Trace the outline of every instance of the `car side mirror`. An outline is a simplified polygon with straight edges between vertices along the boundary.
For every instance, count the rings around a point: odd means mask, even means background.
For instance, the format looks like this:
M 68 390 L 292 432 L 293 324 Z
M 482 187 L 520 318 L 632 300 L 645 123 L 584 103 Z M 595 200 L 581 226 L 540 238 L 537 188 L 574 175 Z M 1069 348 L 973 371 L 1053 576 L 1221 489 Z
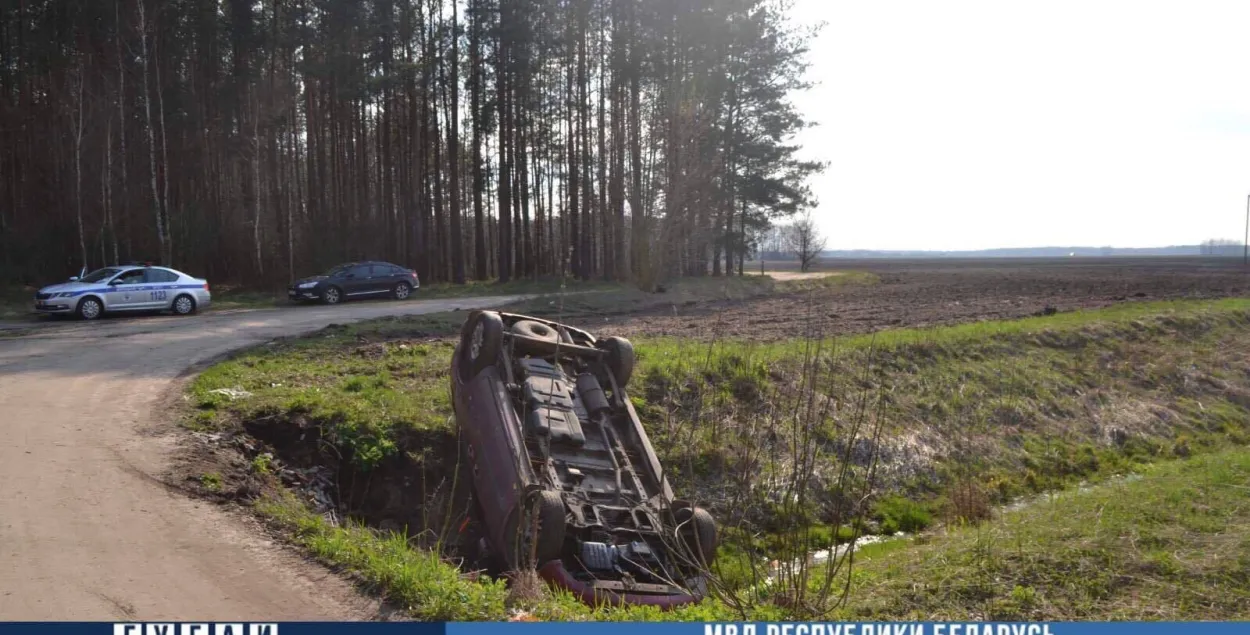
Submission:
M 80 278 L 77 276 L 72 276 L 67 279 L 71 282 L 74 282 L 79 280 Z
M 114 279 L 108 283 L 110 287 L 111 286 L 115 286 L 118 285 L 122 283 L 122 280 L 118 279 Z

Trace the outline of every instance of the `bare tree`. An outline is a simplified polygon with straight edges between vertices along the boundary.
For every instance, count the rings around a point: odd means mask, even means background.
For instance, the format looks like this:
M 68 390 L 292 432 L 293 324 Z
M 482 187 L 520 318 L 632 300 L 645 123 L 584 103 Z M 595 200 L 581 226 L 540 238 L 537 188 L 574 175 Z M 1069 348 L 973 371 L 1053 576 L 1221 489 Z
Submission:
M 826 238 L 820 232 L 810 214 L 806 213 L 785 228 L 785 242 L 788 249 L 799 259 L 801 270 L 806 273 L 825 248 Z
M 138 12 L 138 28 L 141 39 L 141 61 L 142 65 L 144 118 L 148 144 L 149 168 L 157 237 L 160 248 L 161 264 L 170 265 L 171 247 L 158 187 L 156 160 L 156 146 L 152 118 L 152 106 L 149 89 L 148 69 L 149 71 L 148 34 L 149 26 L 146 18 L 145 0 L 140 0 L 137 4 Z
M 72 89 L 76 96 L 76 107 L 74 111 L 74 135 L 75 173 L 76 221 L 78 233 L 81 262 L 83 269 L 88 268 L 88 261 L 82 211 L 83 204 L 82 185 L 82 151 L 84 132 L 84 112 L 85 108 L 84 93 L 84 86 L 85 82 L 83 62 L 80 60 L 72 76 Z

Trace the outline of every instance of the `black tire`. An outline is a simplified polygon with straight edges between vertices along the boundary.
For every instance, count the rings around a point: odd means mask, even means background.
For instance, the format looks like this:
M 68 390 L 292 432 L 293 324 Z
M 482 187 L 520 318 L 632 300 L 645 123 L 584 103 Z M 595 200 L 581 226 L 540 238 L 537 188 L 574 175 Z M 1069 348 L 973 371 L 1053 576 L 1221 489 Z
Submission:
M 561 494 L 557 491 L 543 490 L 530 497 L 526 509 L 527 513 L 514 515 L 520 519 L 520 524 L 513 525 L 510 537 L 512 544 L 509 550 L 509 565 L 512 570 L 518 571 L 531 566 L 538 567 L 561 556 L 566 536 L 566 509 Z M 531 537 L 535 514 L 538 520 L 536 536 Z M 530 554 L 534 553 L 534 562 L 530 562 Z
M 335 286 L 328 286 L 322 293 L 322 302 L 326 304 L 333 305 L 340 303 L 342 300 L 342 290 Z
M 529 339 L 523 340 L 514 340 L 514 344 L 524 353 L 546 353 L 554 351 L 559 347 L 560 335 L 556 329 L 544 323 L 533 320 L 522 320 L 513 324 L 510 330 L 514 335 L 518 335 Z
M 79 301 L 76 311 L 78 317 L 84 320 L 95 320 L 102 316 L 104 312 L 104 308 L 102 302 L 98 299 L 94 297 L 85 297 Z
M 401 281 L 395 285 L 392 291 L 393 298 L 397 300 L 405 300 L 410 296 L 412 289 L 411 285 Z
M 461 367 L 466 381 L 470 380 L 487 368 L 495 364 L 502 348 L 503 332 L 503 321 L 497 312 L 480 312 L 472 318 L 472 323 L 461 338 Z
M 675 517 L 677 521 L 679 534 L 691 557 L 697 558 L 700 566 L 707 568 L 714 562 L 718 543 L 717 529 L 713 517 L 704 509 L 697 507 L 682 507 L 675 510 Z
M 173 300 L 171 307 L 172 312 L 176 315 L 184 316 L 193 314 L 197 308 L 197 304 L 192 296 L 186 294 L 181 294 Z
M 630 341 L 621 337 L 609 337 L 601 346 L 607 353 L 605 361 L 617 384 L 622 389 L 627 386 L 632 376 L 636 359 L 634 349 Z

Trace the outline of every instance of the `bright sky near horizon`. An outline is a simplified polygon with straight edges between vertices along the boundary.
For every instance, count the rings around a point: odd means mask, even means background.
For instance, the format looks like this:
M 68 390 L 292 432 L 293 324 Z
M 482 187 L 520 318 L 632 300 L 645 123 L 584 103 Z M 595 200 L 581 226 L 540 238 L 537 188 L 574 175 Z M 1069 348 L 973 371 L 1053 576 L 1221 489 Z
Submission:
M 826 172 L 811 181 L 820 204 L 814 213 L 829 236 L 829 249 L 922 249 L 945 250 L 1069 245 L 1135 247 L 1192 244 L 1211 238 L 1242 239 L 1250 181 L 1250 2 L 1063 0 L 1028 2 L 989 0 L 903 1 L 795 0 L 792 16 L 802 24 L 827 23 L 811 47 L 809 78 L 819 85 L 795 99 L 802 112 L 819 125 L 800 136 L 805 156 L 830 162 Z

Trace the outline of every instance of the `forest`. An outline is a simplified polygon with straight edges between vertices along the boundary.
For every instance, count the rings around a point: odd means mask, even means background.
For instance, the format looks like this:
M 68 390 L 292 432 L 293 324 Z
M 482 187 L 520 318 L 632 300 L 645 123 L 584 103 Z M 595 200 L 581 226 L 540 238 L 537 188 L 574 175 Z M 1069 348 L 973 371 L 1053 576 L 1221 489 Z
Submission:
M 808 124 L 789 99 L 806 85 L 807 46 L 817 27 L 790 23 L 785 0 L 5 0 L 0 11 L 0 275 L 7 282 L 42 281 L 121 261 L 152 260 L 212 279 L 269 287 L 342 261 L 377 258 L 416 268 L 425 283 L 564 275 L 652 284 L 672 276 L 738 274 L 771 225 L 814 204 L 805 182 L 823 166 L 799 159 L 797 138 Z

